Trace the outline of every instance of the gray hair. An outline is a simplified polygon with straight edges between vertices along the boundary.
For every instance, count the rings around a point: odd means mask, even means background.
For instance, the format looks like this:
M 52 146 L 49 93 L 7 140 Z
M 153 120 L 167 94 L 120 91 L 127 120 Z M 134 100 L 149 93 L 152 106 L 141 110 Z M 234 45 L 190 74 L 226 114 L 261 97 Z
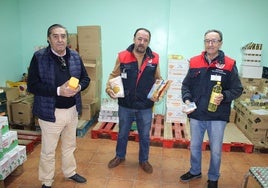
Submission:
M 218 33 L 220 37 L 220 41 L 224 40 L 223 39 L 223 35 L 221 31 L 215 29 L 211 29 L 211 30 L 206 31 L 204 35 L 205 36 L 209 33 L 214 32 Z

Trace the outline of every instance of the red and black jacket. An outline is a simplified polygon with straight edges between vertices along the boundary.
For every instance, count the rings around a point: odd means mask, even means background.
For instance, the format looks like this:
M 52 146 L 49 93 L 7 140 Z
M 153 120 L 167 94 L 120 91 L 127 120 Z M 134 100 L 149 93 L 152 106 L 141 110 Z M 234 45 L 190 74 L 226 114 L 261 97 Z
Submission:
M 204 56 L 206 52 L 202 52 L 202 54 L 194 57 L 190 59 L 190 64 L 188 72 L 186 76 L 183 81 L 182 88 L 182 97 L 183 101 L 189 100 L 195 102 L 197 106 L 196 110 L 187 116 L 198 120 L 218 120 L 229 121 L 231 102 L 242 94 L 243 88 L 240 81 L 236 65 L 236 61 L 224 55 L 223 51 L 219 51 L 219 55 L 209 64 Z M 216 84 L 216 80 L 210 79 L 214 76 L 218 76 L 221 77 L 222 93 L 224 95 L 224 99 L 218 107 L 216 112 L 210 112 L 207 110 L 212 88 Z
M 136 58 L 132 52 L 134 48 L 134 44 L 132 44 L 126 50 L 119 53 L 118 56 L 120 63 L 120 68 L 124 89 L 125 98 L 118 98 L 118 104 L 125 107 L 135 109 L 145 109 L 153 107 L 154 102 L 147 98 L 149 92 L 155 81 L 155 75 L 156 71 L 159 61 L 159 55 L 151 50 L 148 46 L 140 70 L 138 67 L 138 62 Z

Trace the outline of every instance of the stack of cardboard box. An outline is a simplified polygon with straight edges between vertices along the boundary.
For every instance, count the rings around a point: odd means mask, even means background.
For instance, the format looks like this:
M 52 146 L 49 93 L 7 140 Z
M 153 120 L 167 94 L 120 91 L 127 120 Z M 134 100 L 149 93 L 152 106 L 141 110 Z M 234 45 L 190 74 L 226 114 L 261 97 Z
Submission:
M 251 42 L 242 47 L 242 58 L 241 71 L 240 73 L 241 77 L 248 78 L 262 78 L 262 76 L 263 68 L 261 64 L 262 52 L 262 44 L 258 44 Z
M 183 56 L 179 55 L 170 55 L 168 59 L 168 77 L 167 79 L 172 81 L 166 95 L 166 122 L 175 122 L 186 123 L 186 118 L 187 120 L 186 114 L 182 112 L 182 108 L 183 102 L 181 96 L 181 90 L 182 82 L 187 72 L 189 67 L 189 63 L 188 62 Z
M 32 126 L 34 122 L 34 118 L 32 112 L 33 99 L 33 95 L 32 94 L 28 94 L 24 96 L 20 96 L 20 92 L 18 87 L 2 87 L 0 89 L 4 90 L 6 98 L 6 110 L 8 118 L 9 124 L 11 125 L 18 124 L 16 125 L 28 126 L 29 129 Z
M 256 147 L 268 148 L 268 123 L 267 125 L 268 117 L 268 79 L 245 78 L 241 78 L 241 81 L 244 88 L 244 92 L 234 103 L 234 108 L 236 111 L 236 115 L 235 122 L 237 126 L 244 134 L 254 145 Z
M 82 120 L 90 120 L 99 112 L 100 108 L 101 101 L 102 77 L 102 57 L 101 34 L 101 26 L 77 26 L 77 39 L 78 51 L 82 59 L 88 74 L 91 80 L 89 87 L 86 90 L 82 91 L 82 114 L 80 118 Z
M 33 116 L 32 111 L 34 96 L 31 94 L 28 95 L 23 97 L 20 97 L 12 101 L 11 102 L 12 121 L 12 124 L 20 125 L 24 126 L 24 129 L 32 129 L 34 121 L 34 117 Z
M 119 122 L 118 111 L 118 105 L 117 100 L 109 98 L 105 98 L 107 99 L 102 99 L 101 107 L 98 119 L 99 122 L 112 122 L 117 123 Z
M 0 180 L 3 180 L 17 168 L 25 162 L 27 158 L 26 153 L 26 146 L 18 145 L 18 137 L 17 132 L 13 130 L 9 130 L 9 125 L 7 116 L 0 116 Z

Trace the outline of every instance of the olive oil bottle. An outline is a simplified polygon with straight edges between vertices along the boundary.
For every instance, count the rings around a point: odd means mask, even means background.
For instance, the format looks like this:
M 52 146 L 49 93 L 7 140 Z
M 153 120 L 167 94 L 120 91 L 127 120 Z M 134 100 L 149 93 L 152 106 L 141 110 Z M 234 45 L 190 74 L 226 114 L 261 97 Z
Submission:
M 218 81 L 216 85 L 214 85 L 212 90 L 209 103 L 208 107 L 208 111 L 213 112 L 215 112 L 217 110 L 217 106 L 215 102 L 214 103 L 215 97 L 217 97 L 222 91 L 222 89 L 221 82 Z

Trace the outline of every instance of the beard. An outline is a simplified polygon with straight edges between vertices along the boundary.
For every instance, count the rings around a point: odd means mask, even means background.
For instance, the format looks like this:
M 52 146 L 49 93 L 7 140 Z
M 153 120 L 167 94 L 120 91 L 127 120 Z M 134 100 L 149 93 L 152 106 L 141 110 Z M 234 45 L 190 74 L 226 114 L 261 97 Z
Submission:
M 135 50 L 136 52 L 141 53 L 145 53 L 146 51 L 146 49 L 144 45 L 138 45 L 136 49 Z

